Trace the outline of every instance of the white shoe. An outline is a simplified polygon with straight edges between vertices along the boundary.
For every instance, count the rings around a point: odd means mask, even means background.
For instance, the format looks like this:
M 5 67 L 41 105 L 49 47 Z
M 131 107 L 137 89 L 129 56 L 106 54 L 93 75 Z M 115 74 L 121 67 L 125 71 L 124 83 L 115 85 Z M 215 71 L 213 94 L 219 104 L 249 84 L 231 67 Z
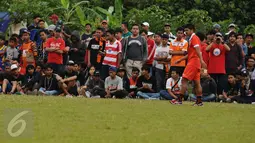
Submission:
M 73 96 L 68 94 L 67 96 L 66 94 L 66 98 L 73 98 Z

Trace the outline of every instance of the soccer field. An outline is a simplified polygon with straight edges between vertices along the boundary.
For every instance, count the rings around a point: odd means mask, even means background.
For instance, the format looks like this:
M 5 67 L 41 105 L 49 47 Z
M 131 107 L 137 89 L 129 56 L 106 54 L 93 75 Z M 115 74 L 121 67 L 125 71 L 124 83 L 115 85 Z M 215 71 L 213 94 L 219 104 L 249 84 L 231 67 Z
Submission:
M 172 105 L 167 101 L 131 100 L 98 99 L 76 98 L 69 99 L 61 97 L 9 96 L 0 96 L 0 110 L 1 114 L 0 119 L 0 142 L 3 143 L 255 143 L 254 135 L 255 121 L 255 105 L 207 103 L 202 107 L 193 107 L 190 102 L 185 102 L 184 105 L 178 106 Z M 24 129 L 34 132 L 25 137 L 11 138 L 6 131 L 6 122 L 7 118 L 11 112 L 6 112 L 7 109 L 28 109 L 32 114 L 27 114 L 33 118 L 32 127 Z M 28 120 L 26 124 L 31 124 Z M 16 128 L 19 128 L 20 124 L 18 124 Z

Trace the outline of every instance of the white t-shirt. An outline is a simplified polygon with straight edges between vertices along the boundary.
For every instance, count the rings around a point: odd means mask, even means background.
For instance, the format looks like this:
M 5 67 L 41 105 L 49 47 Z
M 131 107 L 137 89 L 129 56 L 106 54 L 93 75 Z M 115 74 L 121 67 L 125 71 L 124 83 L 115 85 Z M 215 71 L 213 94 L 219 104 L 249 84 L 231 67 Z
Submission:
M 166 87 L 167 91 L 169 88 L 171 90 L 174 85 L 175 85 L 175 86 L 173 89 L 173 92 L 178 93 L 180 92 L 181 87 L 181 83 L 182 77 L 180 77 L 180 79 L 176 85 L 174 84 L 176 83 L 175 82 L 173 78 L 169 78 L 166 83 Z
M 154 58 L 158 56 L 161 57 L 167 56 L 167 58 L 171 58 L 171 55 L 169 55 L 169 50 L 168 46 L 164 47 L 161 46 L 157 48 L 155 52 Z M 155 63 L 155 67 L 162 70 L 164 69 L 164 64 L 159 64 L 158 61 L 154 60 L 157 61 Z M 169 64 L 170 66 L 170 61 Z

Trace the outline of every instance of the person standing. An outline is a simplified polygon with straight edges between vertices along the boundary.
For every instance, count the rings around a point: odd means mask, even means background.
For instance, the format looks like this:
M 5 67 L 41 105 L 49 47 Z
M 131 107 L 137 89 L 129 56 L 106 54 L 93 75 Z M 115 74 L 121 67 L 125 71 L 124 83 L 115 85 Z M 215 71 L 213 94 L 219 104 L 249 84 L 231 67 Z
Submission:
M 89 23 L 88 22 L 85 26 L 85 31 L 81 38 L 81 40 L 85 41 L 85 43 L 87 39 L 92 38 L 91 27 L 93 26 Z
M 202 90 L 200 82 L 200 74 L 201 66 L 203 67 L 201 68 L 206 68 L 206 66 L 207 66 L 203 60 L 200 50 L 200 43 L 201 43 L 198 37 L 194 32 L 195 32 L 195 26 L 192 24 L 189 24 L 185 25 L 185 32 L 190 38 L 189 37 L 189 42 L 188 55 L 187 55 L 179 60 L 180 61 L 187 59 L 188 59 L 188 62 L 183 74 L 181 90 L 180 95 L 178 98 L 178 100 L 172 101 L 170 101 L 172 105 L 173 104 L 181 104 L 182 102 L 182 98 L 183 98 L 185 93 L 187 90 L 188 81 L 194 81 L 195 87 L 195 92 L 197 97 L 196 102 L 194 105 L 195 106 L 203 106 L 202 99 Z
M 164 29 L 165 33 L 163 34 L 167 34 L 169 37 L 168 45 L 170 45 L 170 43 L 176 39 L 176 36 L 171 33 L 171 25 L 167 23 L 164 25 Z
M 63 64 L 63 57 L 62 55 L 65 48 L 65 42 L 61 37 L 61 29 L 55 29 L 54 33 L 54 37 L 47 39 L 46 44 L 46 51 L 48 55 L 48 58 L 47 63 L 51 65 L 53 69 L 54 73 L 59 73 L 60 70 Z
M 167 34 L 163 34 L 162 37 L 162 46 L 158 47 L 156 50 L 154 57 L 154 59 L 156 62 L 155 64 L 156 72 L 157 86 L 157 90 L 159 91 L 163 90 L 165 85 L 166 73 L 168 73 L 168 72 L 170 68 L 170 61 L 171 57 L 169 53 L 169 49 L 167 45 L 167 44 L 169 37 Z
M 186 65 L 186 61 L 184 60 L 180 62 L 177 61 L 184 57 L 187 52 L 188 44 L 188 42 L 183 38 L 184 34 L 184 28 L 180 27 L 179 28 L 178 27 L 176 31 L 177 33 L 177 37 L 174 41 L 170 43 L 170 52 L 168 52 L 172 55 L 171 64 L 171 68 L 176 69 L 180 72 L 180 75 L 181 77 L 184 70 Z M 177 62 L 179 63 L 176 63 Z
M 123 22 L 121 28 L 123 32 L 123 33 L 122 37 L 125 38 L 126 38 L 132 35 L 132 34 L 128 29 L 128 23 L 127 22 Z
M 148 56 L 147 42 L 143 37 L 139 35 L 139 25 L 135 24 L 132 27 L 132 34 L 131 36 L 127 38 L 127 44 L 125 48 L 125 53 L 123 54 L 124 56 L 125 64 L 127 71 L 128 78 L 129 77 L 131 77 L 132 72 L 132 68 L 135 67 L 137 67 L 141 72 L 141 69 L 143 65 L 146 61 Z
M 225 63 L 226 67 L 226 73 L 229 73 L 236 72 L 242 69 L 243 61 L 243 55 L 241 47 L 236 43 L 237 36 L 235 32 L 231 32 L 230 34 L 229 32 L 229 37 L 228 44 L 226 44 L 230 47 L 230 51 L 227 52 L 226 55 Z
M 212 43 L 206 47 L 206 51 L 209 52 L 210 55 L 208 63 L 208 74 L 214 79 L 218 86 L 217 88 L 217 92 L 218 94 L 222 94 L 223 88 L 225 86 L 226 82 L 225 83 L 226 79 L 225 74 L 226 74 L 225 65 L 225 56 L 227 51 L 231 51 L 230 50 L 229 46 L 225 43 L 224 43 L 222 34 L 220 33 L 216 33 L 216 37 L 214 39 L 213 43 Z
M 102 65 L 101 79 L 105 80 L 104 79 L 109 76 L 109 68 L 112 67 L 119 68 L 122 56 L 122 46 L 120 42 L 121 41 L 116 40 L 115 35 L 115 34 L 114 30 L 110 29 L 106 31 L 106 42 L 104 56 L 103 60 Z

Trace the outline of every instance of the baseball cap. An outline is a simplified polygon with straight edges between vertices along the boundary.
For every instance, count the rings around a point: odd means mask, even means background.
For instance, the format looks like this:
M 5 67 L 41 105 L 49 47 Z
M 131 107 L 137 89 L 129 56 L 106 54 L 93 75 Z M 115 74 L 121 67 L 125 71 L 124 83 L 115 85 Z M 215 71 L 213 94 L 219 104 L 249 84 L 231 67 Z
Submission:
M 168 39 L 169 39 L 169 35 L 167 34 L 162 34 L 161 38 Z
M 115 67 L 111 67 L 110 66 L 109 71 L 117 72 L 117 68 Z
M 233 23 L 231 23 L 228 27 L 228 28 L 232 27 L 236 27 L 237 26 Z
M 147 22 L 143 22 L 142 25 L 147 26 L 149 27 L 149 23 Z
M 217 36 L 223 37 L 221 33 L 219 32 L 218 32 L 214 35 Z
M 52 24 L 53 25 L 49 25 L 48 28 L 49 31 L 54 31 L 56 28 L 56 26 Z
M 102 24 L 103 23 L 107 23 L 108 25 L 108 21 L 106 20 L 104 20 L 100 23 Z
M 152 32 L 147 32 L 149 33 L 146 35 L 150 36 L 155 34 Z
M 127 70 L 123 67 L 120 67 L 118 70 L 118 72 L 125 71 Z
M 14 65 L 11 65 L 11 70 L 18 69 L 18 66 L 16 64 L 12 64 Z
M 68 61 L 68 65 L 74 65 L 75 64 L 74 61 L 70 60 Z
M 21 29 L 20 30 L 20 35 L 24 35 L 22 34 L 26 33 L 30 34 L 31 33 L 27 30 L 29 29 L 23 28 Z
M 220 29 L 222 27 L 218 24 L 214 24 L 213 26 L 214 30 L 216 27 L 216 29 Z
M 100 72 L 99 71 L 95 71 L 94 76 L 100 76 Z

